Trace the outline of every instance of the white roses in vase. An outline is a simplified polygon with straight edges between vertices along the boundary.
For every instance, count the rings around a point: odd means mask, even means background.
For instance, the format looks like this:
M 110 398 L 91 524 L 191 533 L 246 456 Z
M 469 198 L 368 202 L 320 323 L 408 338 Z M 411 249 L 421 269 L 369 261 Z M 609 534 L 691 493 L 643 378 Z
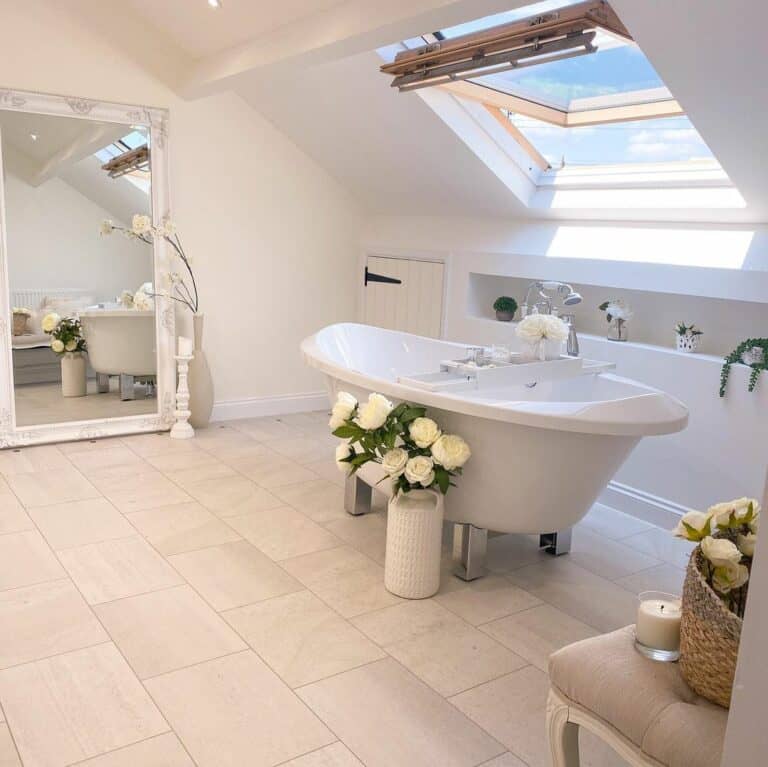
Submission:
M 369 462 L 378 463 L 392 482 L 394 492 L 408 492 L 413 489 L 434 488 L 445 494 L 451 484 L 451 477 L 458 475 L 471 455 L 469 447 L 461 437 L 444 433 L 433 419 L 427 417 L 425 408 L 404 403 L 395 406 L 383 395 L 375 393 L 369 395 L 367 402 L 359 403 L 350 393 L 340 392 L 332 409 L 329 425 L 337 437 L 347 440 L 336 449 L 336 461 L 339 469 L 350 475 Z

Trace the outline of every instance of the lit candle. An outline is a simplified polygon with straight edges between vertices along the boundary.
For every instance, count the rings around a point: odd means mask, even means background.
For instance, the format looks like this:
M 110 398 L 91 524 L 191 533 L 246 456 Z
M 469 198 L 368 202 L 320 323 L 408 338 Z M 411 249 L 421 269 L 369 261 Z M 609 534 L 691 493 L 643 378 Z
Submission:
M 187 337 L 179 336 L 178 339 L 178 356 L 183 357 L 187 357 L 192 356 L 193 346 L 192 339 Z
M 668 651 L 679 651 L 680 639 L 681 605 L 680 599 L 671 595 L 655 592 L 643 592 L 640 596 L 635 633 L 637 641 L 641 644 L 649 648 Z

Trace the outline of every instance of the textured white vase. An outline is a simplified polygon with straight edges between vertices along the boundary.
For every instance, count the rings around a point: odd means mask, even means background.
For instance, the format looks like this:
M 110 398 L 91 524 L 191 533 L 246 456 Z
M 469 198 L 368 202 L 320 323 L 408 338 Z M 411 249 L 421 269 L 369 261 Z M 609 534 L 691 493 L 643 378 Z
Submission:
M 189 410 L 192 412 L 188 422 L 195 428 L 203 428 L 209 423 L 214 400 L 214 389 L 210 369 L 202 345 L 204 322 L 204 314 L 193 314 L 194 334 L 194 357 L 189 363 L 188 379 L 189 393 Z
M 433 595 L 439 590 L 443 509 L 443 504 L 436 492 L 429 490 L 413 490 L 408 493 L 399 493 L 391 498 L 388 507 L 385 572 L 385 587 L 392 593 L 408 599 L 423 599 Z
M 688 353 L 694 353 L 697 351 L 699 343 L 699 335 L 687 333 L 685 334 L 676 334 L 677 346 L 677 350 Z
M 62 393 L 62 397 L 81 397 L 86 395 L 86 362 L 85 357 L 82 353 L 76 352 L 66 352 L 61 358 L 61 371 Z

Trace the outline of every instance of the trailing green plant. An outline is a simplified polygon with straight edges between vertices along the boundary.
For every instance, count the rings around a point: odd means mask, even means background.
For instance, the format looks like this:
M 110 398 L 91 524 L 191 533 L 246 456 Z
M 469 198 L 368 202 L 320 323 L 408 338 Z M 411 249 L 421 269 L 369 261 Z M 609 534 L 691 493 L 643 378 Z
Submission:
M 493 309 L 498 312 L 507 313 L 514 315 L 518 308 L 518 303 L 514 298 L 506 296 L 501 296 L 494 301 Z
M 755 339 L 748 339 L 737 346 L 730 354 L 725 357 L 721 373 L 719 393 L 720 397 L 724 397 L 729 376 L 732 364 L 737 363 L 748 364 L 743 362 L 742 357 L 744 353 L 750 351 L 754 348 L 762 349 L 762 359 L 749 364 L 748 365 L 751 369 L 748 385 L 748 391 L 753 392 L 757 383 L 760 372 L 768 369 L 768 338 L 757 338 Z
M 676 326 L 675 331 L 678 335 L 682 336 L 689 335 L 696 336 L 703 335 L 703 332 L 696 328 L 695 324 L 687 325 L 683 322 L 679 322 Z

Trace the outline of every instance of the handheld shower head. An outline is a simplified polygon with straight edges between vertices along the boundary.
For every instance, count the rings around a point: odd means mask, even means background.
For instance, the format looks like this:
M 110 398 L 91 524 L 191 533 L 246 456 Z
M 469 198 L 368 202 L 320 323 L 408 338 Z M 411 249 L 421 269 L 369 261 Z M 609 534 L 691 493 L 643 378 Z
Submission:
M 578 292 L 571 290 L 564 300 L 563 302 L 565 306 L 570 306 L 578 304 L 582 302 L 582 296 Z

